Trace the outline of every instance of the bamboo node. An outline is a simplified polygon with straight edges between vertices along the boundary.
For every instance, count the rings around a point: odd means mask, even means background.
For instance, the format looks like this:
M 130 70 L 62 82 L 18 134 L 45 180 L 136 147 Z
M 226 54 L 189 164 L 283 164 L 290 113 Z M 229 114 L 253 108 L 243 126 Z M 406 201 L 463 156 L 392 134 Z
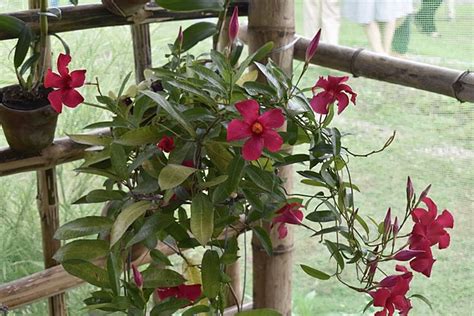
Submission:
M 466 70 L 458 76 L 454 82 L 452 84 L 452 88 L 454 97 L 461 103 L 464 103 L 465 101 L 459 97 L 459 93 L 463 91 L 464 89 L 464 85 L 463 87 L 464 82 L 462 80 L 470 74 L 471 72 L 470 70 Z
M 355 50 L 351 57 L 350 66 L 350 73 L 354 76 L 352 77 L 356 78 L 360 76 L 356 73 L 355 64 L 357 58 L 364 49 L 365 48 L 360 48 L 356 50 Z

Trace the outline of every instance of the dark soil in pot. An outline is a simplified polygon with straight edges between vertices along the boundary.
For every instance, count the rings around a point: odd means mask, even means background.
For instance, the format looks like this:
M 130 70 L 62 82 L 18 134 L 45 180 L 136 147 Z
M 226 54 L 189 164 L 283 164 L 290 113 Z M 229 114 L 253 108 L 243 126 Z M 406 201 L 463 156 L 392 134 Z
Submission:
M 58 115 L 50 106 L 47 96 L 50 90 L 42 88 L 36 93 L 29 93 L 22 90 L 20 86 L 16 85 L 6 87 L 0 90 L 0 121 L 8 143 L 12 149 L 18 152 L 28 154 L 38 152 L 53 143 L 57 120 Z

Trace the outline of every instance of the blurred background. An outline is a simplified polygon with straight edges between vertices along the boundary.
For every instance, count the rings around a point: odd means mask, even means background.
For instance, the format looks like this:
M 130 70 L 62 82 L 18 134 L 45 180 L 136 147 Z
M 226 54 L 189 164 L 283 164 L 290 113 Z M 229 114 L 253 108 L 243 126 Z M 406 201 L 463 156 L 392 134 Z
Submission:
M 420 301 L 415 302 L 412 315 L 474 315 L 474 247 L 472 241 L 474 218 L 471 214 L 474 205 L 473 188 L 474 135 L 473 130 L 474 104 L 460 103 L 454 99 L 413 89 L 362 78 L 350 78 L 349 83 L 358 94 L 357 107 L 350 106 L 335 122 L 336 127 L 347 133 L 343 140 L 354 152 L 365 153 L 380 148 L 396 129 L 396 141 L 385 151 L 375 156 L 351 160 L 353 181 L 361 190 L 354 199 L 364 215 L 383 217 L 388 207 L 400 216 L 404 210 L 406 176 L 410 175 L 418 192 L 432 183 L 431 195 L 440 209 L 448 208 L 456 218 L 449 250 L 434 253 L 436 260 L 431 279 L 414 278 L 412 293 L 422 294 L 430 299 L 434 309 L 430 309 Z M 323 27 L 323 41 L 354 47 L 363 47 L 384 54 L 464 71 L 474 68 L 474 0 L 385 1 L 372 0 L 296 0 L 297 34 L 312 36 L 318 24 Z M 43 269 L 40 227 L 35 201 L 36 189 L 34 172 L 0 178 L 0 283 L 11 281 Z M 363 308 L 369 299 L 344 287 L 336 281 L 309 280 L 297 265 L 303 263 L 328 272 L 334 265 L 329 262 L 326 248 L 307 231 L 297 230 L 293 286 L 294 315 L 362 315 Z M 87 68 L 89 81 L 98 76 L 103 91 L 116 91 L 125 75 L 134 69 L 131 40 L 129 27 L 114 27 L 61 34 L 71 48 L 73 59 L 71 68 Z M 78 162 L 58 167 L 62 223 L 78 217 L 100 213 L 101 205 L 71 206 L 72 202 L 90 190 L 92 186 L 100 187 L 102 181 L 89 176 L 75 174 Z M 73 111 L 68 109 L 61 115 L 56 136 L 81 132 L 83 127 L 105 115 L 96 109 L 83 105 Z M 166 45 L 174 40 L 180 25 L 187 26 L 193 22 L 152 24 L 153 64 L 158 65 L 165 61 Z M 0 46 L 0 87 L 15 83 L 11 51 L 15 41 L 1 41 Z M 82 287 L 68 292 L 69 315 L 84 315 L 82 300 L 86 297 L 89 287 Z M 321 75 L 346 75 L 340 72 L 312 66 L 302 86 L 312 87 Z M 14 311 L 10 315 L 47 315 L 47 306 L 43 301 Z M 27 0 L 0 0 L 0 14 L 27 9 Z M 96 92 L 92 86 L 81 89 L 87 101 L 93 101 Z M 194 55 L 205 51 L 210 45 L 209 41 L 193 48 Z M 56 56 L 61 50 L 60 44 L 53 40 L 53 52 Z M 246 295 L 251 299 L 251 280 L 247 279 Z M 248 255 L 245 266 L 251 267 L 251 251 L 247 244 Z M 300 62 L 294 62 L 295 74 L 303 69 Z M 51 5 L 68 6 L 67 0 L 59 0 Z M 295 191 L 309 190 L 296 182 Z M 0 146 L 7 143 L 0 133 Z M 100 2 L 80 0 L 80 4 Z M 324 13 L 324 22 L 318 12 Z

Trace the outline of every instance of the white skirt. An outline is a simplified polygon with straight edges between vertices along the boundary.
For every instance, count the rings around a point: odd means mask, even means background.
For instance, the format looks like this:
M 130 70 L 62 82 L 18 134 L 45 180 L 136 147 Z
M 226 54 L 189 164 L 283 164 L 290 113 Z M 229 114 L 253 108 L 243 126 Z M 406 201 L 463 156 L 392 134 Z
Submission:
M 361 24 L 367 24 L 373 22 L 389 22 L 412 13 L 413 9 L 413 0 L 343 0 L 342 11 L 342 15 L 352 21 Z

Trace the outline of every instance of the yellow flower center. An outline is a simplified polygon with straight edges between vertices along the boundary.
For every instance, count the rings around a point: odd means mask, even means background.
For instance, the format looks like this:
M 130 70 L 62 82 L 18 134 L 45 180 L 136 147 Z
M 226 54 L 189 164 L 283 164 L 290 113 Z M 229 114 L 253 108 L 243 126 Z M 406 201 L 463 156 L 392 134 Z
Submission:
M 253 133 L 256 134 L 261 134 L 263 131 L 263 127 L 261 123 L 257 122 L 255 122 L 252 126 L 251 128 Z

